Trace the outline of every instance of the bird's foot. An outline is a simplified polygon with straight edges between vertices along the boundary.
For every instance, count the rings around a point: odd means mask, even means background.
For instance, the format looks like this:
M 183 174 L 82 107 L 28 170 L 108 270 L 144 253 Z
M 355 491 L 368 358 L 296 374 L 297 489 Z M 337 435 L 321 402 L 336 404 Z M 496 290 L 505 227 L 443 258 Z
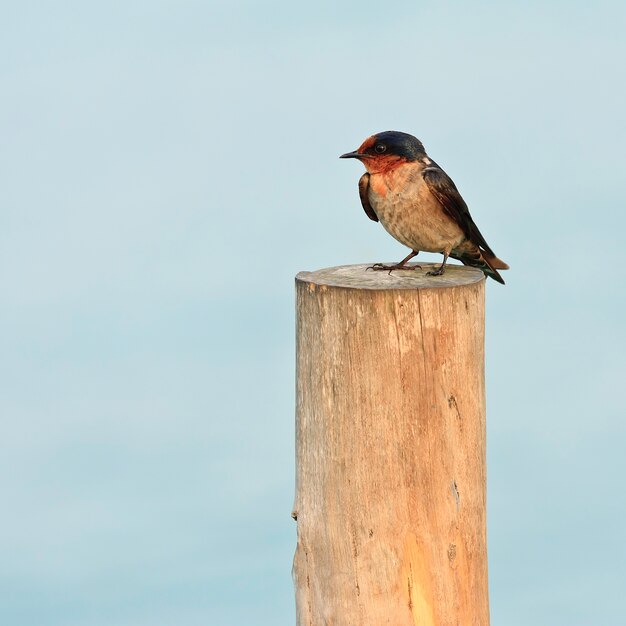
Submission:
M 421 265 L 415 264 L 411 265 L 399 263 L 391 265 L 386 265 L 382 263 L 377 263 L 373 265 L 366 268 L 376 271 L 388 271 L 390 275 L 393 270 L 410 270 L 421 269 Z
M 445 267 L 442 266 L 434 270 L 429 271 L 425 274 L 428 276 L 438 276 L 443 275 L 445 271 Z

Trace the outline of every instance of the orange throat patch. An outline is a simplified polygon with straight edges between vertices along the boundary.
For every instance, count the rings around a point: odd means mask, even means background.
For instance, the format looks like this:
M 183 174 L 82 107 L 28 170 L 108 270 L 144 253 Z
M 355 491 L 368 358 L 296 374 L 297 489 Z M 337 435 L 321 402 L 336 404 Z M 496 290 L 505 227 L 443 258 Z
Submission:
M 377 155 L 370 158 L 364 158 L 362 161 L 367 171 L 371 174 L 387 173 L 392 171 L 408 162 L 406 158 L 391 154 L 389 155 Z

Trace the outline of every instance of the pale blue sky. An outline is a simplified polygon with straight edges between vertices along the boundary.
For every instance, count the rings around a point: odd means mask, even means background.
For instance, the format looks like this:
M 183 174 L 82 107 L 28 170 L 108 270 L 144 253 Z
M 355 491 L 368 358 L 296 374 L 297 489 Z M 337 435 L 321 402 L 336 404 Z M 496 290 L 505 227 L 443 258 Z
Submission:
M 0 357 L 2 430 L 0 440 L 0 623 L 15 626 L 293 625 L 292 554 L 294 359 L 293 275 L 300 270 L 347 263 L 400 259 L 407 252 L 362 213 L 355 190 L 361 167 L 336 158 L 374 132 L 391 129 L 414 133 L 455 180 L 492 248 L 511 265 L 506 286 L 487 284 L 488 475 L 491 623 L 509 626 L 624 626 L 626 576 L 622 477 L 625 472 L 624 297 L 622 233 L 626 227 L 624 179 L 626 8 L 623 2 L 445 2 L 441 3 L 134 1 L 105 2 L 0 2 Z

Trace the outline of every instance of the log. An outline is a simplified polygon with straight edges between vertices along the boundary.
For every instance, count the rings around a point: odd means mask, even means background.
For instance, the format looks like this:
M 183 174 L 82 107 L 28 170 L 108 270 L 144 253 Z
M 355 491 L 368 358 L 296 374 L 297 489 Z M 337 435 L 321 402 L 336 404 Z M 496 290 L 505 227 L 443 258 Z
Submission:
M 296 494 L 293 515 L 297 522 L 297 544 L 293 566 L 298 626 L 489 626 L 487 577 L 484 355 L 484 276 L 478 269 L 451 265 L 442 277 L 426 277 L 427 264 L 420 271 L 368 272 L 365 265 L 341 266 L 296 275 L 297 320 Z

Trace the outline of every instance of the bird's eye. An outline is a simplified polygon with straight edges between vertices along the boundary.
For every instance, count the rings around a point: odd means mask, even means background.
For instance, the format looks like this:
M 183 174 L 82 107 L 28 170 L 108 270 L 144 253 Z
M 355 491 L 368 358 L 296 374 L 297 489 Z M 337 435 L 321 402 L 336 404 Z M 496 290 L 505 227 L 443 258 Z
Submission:
M 383 144 L 379 144 L 375 146 L 375 152 L 381 154 L 385 152 L 386 150 L 386 146 Z

